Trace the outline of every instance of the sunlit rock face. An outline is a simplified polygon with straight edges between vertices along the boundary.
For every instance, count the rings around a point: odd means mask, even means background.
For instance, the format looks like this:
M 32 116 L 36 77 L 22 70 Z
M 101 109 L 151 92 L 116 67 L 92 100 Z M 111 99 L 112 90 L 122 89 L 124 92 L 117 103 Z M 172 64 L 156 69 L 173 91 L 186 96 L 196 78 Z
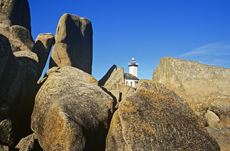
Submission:
M 22 138 L 15 148 L 19 149 L 19 151 L 43 151 L 43 150 L 40 146 L 36 137 L 36 134 L 34 133 L 24 138 Z
M 229 151 L 230 145 L 230 127 L 206 127 L 207 131 L 209 132 L 211 136 L 213 136 L 218 143 L 220 147 L 221 151 Z
M 161 83 L 173 90 L 184 98 L 206 126 L 212 126 L 223 127 L 230 126 L 230 68 L 224 68 L 202 64 L 201 63 L 174 58 L 167 58 L 162 58 L 157 68 L 153 74 L 153 81 Z M 210 112 L 206 112 L 209 110 Z
M 75 15 L 65 14 L 60 18 L 58 25 L 55 37 L 55 42 L 56 42 L 53 48 L 52 55 L 51 53 L 50 68 L 51 68 L 55 66 L 61 67 L 66 66 L 72 66 L 80 69 L 90 74 L 91 74 L 92 70 L 92 27 L 91 23 L 88 19 L 79 17 Z
M 119 151 L 154 150 L 160 151 L 165 150 L 214 150 L 220 150 L 217 143 L 208 133 L 196 114 L 192 110 L 184 99 L 173 91 L 158 83 L 156 84 L 149 80 L 140 80 L 135 92 L 131 93 L 124 98 L 121 102 L 118 109 L 113 116 L 106 142 L 106 151 L 119 150 Z
M 107 90 L 111 91 L 112 90 L 117 90 L 122 91 L 123 88 L 125 84 L 124 81 L 124 69 L 125 68 L 122 67 L 118 68 L 119 69 L 113 71 L 111 75 L 105 83 L 104 86 Z
M 37 94 L 35 100 L 35 104 L 31 118 L 32 122 L 31 123 L 32 130 L 37 134 L 39 143 L 44 150 L 63 150 L 67 151 L 80 150 L 105 150 L 105 140 L 114 109 L 115 105 L 113 98 L 101 89 L 97 84 L 97 80 L 93 78 L 90 74 L 86 73 L 79 69 L 72 67 L 67 67 L 49 69 L 53 71 L 48 71 L 48 77 Z
M 115 65 L 113 65 L 107 72 L 98 82 L 98 83 L 100 86 L 104 86 L 104 85 L 108 79 L 109 79 L 113 72 L 117 70 L 117 66 Z

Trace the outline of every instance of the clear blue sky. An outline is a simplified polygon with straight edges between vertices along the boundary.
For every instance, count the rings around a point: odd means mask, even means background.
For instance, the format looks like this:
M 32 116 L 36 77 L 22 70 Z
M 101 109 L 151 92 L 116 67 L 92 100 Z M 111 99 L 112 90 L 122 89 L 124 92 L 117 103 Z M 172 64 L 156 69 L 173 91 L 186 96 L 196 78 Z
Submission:
M 207 64 L 230 68 L 230 0 L 137 0 L 83 0 L 79 1 L 73 0 L 28 0 L 30 5 L 31 17 L 32 35 L 35 40 L 39 33 L 51 33 L 55 35 L 57 25 L 60 18 L 64 13 L 74 14 L 80 17 L 85 17 L 91 20 L 93 28 L 93 70 L 92 75 L 99 80 L 114 63 L 119 67 L 124 67 L 126 73 L 129 67 L 127 65 L 133 56 L 139 64 L 138 73 L 138 78 L 152 79 L 152 72 L 156 69 L 161 58 L 166 57 L 175 57 L 188 60 L 196 61 Z

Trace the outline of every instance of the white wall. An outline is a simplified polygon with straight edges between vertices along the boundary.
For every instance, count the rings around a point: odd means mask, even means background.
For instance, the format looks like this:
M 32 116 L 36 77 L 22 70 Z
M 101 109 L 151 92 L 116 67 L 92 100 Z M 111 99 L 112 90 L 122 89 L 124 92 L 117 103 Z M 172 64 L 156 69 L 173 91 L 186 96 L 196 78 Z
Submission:
M 129 73 L 137 77 L 137 67 L 135 66 L 129 66 Z
M 138 84 L 138 80 L 135 80 L 125 79 L 125 85 L 129 85 L 129 86 L 137 88 L 136 87 L 137 82 Z M 132 82 L 132 86 L 131 84 Z

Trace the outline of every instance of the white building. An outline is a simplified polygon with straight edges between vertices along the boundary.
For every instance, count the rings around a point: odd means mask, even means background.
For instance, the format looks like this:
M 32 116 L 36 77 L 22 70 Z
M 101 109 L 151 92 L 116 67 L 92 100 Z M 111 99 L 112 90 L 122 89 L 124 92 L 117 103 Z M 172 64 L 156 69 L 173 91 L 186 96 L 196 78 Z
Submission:
M 139 79 L 137 77 L 137 73 L 138 63 L 136 63 L 134 58 L 132 58 L 131 63 L 128 64 L 129 68 L 129 73 L 125 73 L 124 77 L 125 81 L 125 85 L 128 85 L 132 87 L 136 87 L 136 86 L 138 83 Z

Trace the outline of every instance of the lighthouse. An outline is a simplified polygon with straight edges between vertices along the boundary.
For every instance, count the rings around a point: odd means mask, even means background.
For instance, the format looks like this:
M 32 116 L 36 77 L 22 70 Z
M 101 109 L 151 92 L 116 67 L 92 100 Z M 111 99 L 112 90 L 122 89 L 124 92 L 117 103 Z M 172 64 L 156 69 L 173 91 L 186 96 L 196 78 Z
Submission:
M 132 86 L 130 87 L 135 87 L 136 89 L 136 86 L 139 80 L 137 77 L 138 70 L 137 69 L 138 67 L 138 63 L 136 63 L 135 58 L 132 58 L 131 61 L 132 62 L 128 64 L 129 68 L 129 73 L 125 73 L 124 77 L 125 81 L 125 85 Z
M 128 64 L 129 68 L 129 74 L 131 74 L 137 77 L 137 71 L 138 65 L 135 60 L 135 58 L 132 58 L 131 61 L 132 62 Z

